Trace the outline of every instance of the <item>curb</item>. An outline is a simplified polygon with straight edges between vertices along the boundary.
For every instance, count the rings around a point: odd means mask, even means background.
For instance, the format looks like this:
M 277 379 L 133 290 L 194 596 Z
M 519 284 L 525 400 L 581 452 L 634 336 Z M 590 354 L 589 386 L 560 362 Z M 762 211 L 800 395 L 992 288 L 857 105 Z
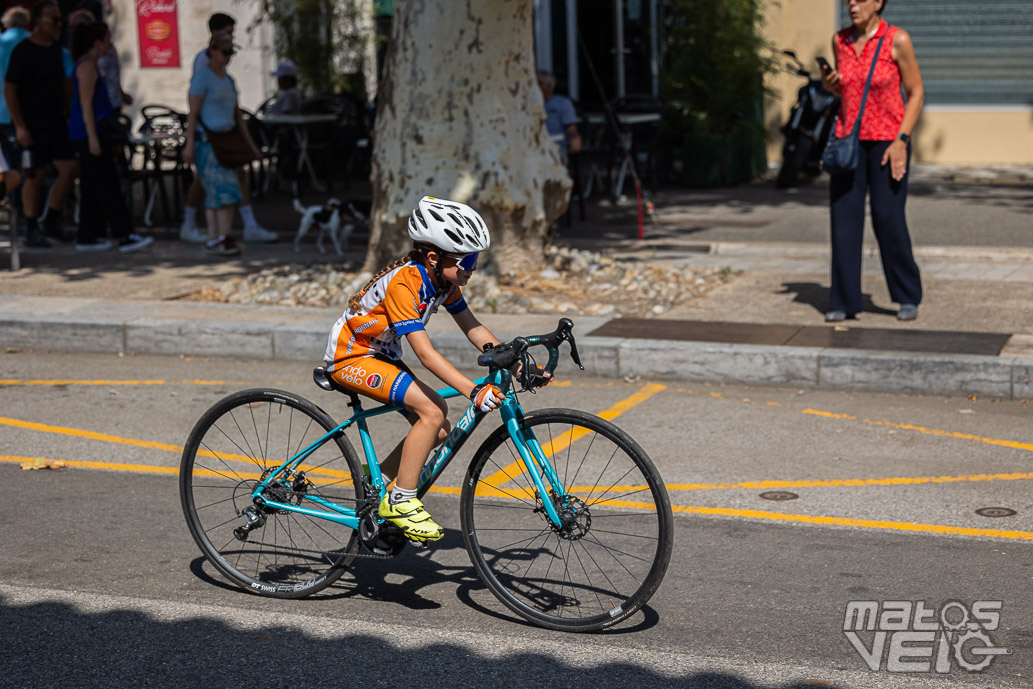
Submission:
M 784 386 L 818 389 L 952 396 L 974 395 L 1007 399 L 1033 399 L 1033 356 L 1000 356 L 921 354 L 864 350 L 591 337 L 584 335 L 608 320 L 603 318 L 576 318 L 579 352 L 588 373 L 607 378 L 643 378 L 675 381 Z M 319 363 L 331 326 L 340 314 L 338 309 L 313 309 L 176 302 L 123 302 L 77 299 L 2 296 L 0 302 L 0 346 L 48 351 L 163 355 L 236 356 Z M 555 317 L 486 315 L 480 319 L 502 339 L 548 331 L 555 327 Z M 475 352 L 451 321 L 431 325 L 430 334 L 437 349 L 448 359 L 473 368 Z

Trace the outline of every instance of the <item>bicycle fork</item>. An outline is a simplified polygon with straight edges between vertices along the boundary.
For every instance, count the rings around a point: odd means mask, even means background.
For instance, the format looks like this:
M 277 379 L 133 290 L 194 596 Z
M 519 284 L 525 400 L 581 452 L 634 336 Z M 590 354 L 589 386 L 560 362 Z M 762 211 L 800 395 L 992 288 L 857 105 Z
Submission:
M 535 487 L 547 519 L 555 530 L 571 526 L 571 517 L 563 515 L 568 497 L 552 465 L 531 429 L 521 427 L 522 413 L 515 404 L 505 404 L 500 410 L 509 435 L 513 440 L 521 460 Z

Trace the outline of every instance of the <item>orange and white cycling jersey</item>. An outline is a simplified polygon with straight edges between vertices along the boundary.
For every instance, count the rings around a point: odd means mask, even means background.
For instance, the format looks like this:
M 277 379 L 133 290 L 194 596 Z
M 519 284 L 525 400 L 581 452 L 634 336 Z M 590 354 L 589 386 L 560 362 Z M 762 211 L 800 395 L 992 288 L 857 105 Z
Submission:
M 425 267 L 410 261 L 380 277 L 361 297 L 359 310 L 355 311 L 349 308 L 335 323 L 328 339 L 324 360 L 328 367 L 355 357 L 381 355 L 397 361 L 402 355 L 400 336 L 425 329 L 426 323 L 442 304 L 449 313 L 457 314 L 465 310 L 467 305 L 459 287 L 453 284 L 443 292 L 437 292 Z

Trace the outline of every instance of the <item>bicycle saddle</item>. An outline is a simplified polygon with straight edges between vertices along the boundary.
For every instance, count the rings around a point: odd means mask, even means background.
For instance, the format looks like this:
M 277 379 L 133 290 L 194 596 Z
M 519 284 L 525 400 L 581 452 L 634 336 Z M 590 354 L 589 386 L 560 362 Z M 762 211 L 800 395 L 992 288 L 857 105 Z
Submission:
M 357 405 L 359 402 L 357 393 L 344 387 L 333 378 L 327 371 L 325 367 L 318 366 L 313 369 L 313 379 L 316 385 L 322 389 L 328 391 L 337 391 L 347 395 L 351 398 L 351 405 Z

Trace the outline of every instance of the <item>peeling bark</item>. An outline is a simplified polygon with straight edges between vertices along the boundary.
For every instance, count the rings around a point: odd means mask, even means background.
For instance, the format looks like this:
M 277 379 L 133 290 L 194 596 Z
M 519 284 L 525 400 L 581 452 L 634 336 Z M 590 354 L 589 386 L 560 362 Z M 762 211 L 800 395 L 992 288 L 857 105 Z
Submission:
M 405 229 L 409 215 L 422 195 L 436 196 L 469 204 L 481 213 L 490 228 L 493 246 L 489 254 L 503 277 L 541 266 L 547 227 L 562 215 L 569 201 L 571 181 L 546 130 L 542 97 L 535 78 L 531 0 L 408 0 L 396 3 L 392 40 L 387 53 L 385 75 L 379 91 L 372 168 L 373 203 L 370 245 L 364 268 L 372 271 L 409 250 L 409 240 Z

